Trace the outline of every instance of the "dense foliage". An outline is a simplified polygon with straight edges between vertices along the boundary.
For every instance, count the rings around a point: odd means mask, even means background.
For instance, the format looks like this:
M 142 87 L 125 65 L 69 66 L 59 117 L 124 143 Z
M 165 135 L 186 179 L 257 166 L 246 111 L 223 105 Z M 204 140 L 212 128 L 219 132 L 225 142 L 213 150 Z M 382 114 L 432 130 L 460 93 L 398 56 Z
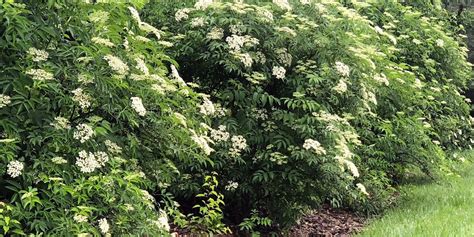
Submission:
M 397 181 L 411 170 L 418 169 L 431 176 L 447 169 L 445 150 L 470 148 L 473 135 L 469 106 L 461 94 L 471 79 L 471 66 L 466 60 L 466 49 L 445 18 L 427 17 L 413 8 L 391 1 L 268 1 L 155 1 L 133 5 L 113 3 L 75 3 L 64 1 L 17 1 L 25 4 L 2 1 L 0 12 L 0 222 L 3 227 L 0 234 L 97 235 L 166 235 L 170 229 L 169 223 L 194 232 L 229 232 L 228 224 L 244 231 L 271 231 L 289 227 L 304 212 L 326 203 L 368 213 L 379 212 L 389 203 Z

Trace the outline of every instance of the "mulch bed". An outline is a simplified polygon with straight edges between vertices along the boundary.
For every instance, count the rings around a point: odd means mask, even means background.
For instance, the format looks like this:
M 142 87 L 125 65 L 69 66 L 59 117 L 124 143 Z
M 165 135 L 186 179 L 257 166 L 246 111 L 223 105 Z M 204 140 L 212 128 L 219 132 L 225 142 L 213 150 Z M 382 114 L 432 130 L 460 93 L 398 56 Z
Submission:
M 309 213 L 299 220 L 299 224 L 295 225 L 290 231 L 289 237 L 348 237 L 360 231 L 364 225 L 366 219 L 358 216 L 350 211 L 335 209 L 328 206 L 324 206 L 319 210 Z M 176 232 L 171 236 L 176 237 L 193 237 L 199 235 L 193 235 L 186 231 L 175 229 Z M 237 236 L 239 235 L 216 235 L 220 237 Z
M 349 211 L 334 209 L 326 206 L 321 209 L 308 214 L 302 218 L 296 226 L 291 229 L 291 237 L 327 237 L 334 236 L 343 237 L 350 236 L 360 231 L 364 225 L 365 221 L 365 218 L 360 217 Z

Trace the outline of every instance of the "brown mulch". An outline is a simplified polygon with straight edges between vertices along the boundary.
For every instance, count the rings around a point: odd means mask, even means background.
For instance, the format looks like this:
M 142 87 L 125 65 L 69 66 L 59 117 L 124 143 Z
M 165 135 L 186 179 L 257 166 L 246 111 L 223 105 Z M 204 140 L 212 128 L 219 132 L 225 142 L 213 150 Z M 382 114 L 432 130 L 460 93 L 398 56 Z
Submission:
M 296 226 L 291 229 L 291 237 L 329 237 L 333 236 L 344 237 L 350 236 L 360 231 L 364 225 L 365 219 L 349 211 L 334 209 L 326 206 L 321 209 L 308 214 L 302 218 Z
M 328 206 L 324 206 L 319 210 L 310 212 L 300 219 L 298 224 L 296 225 L 290 230 L 289 237 L 348 237 L 360 231 L 364 225 L 366 219 L 346 210 L 335 209 Z M 189 237 L 200 236 L 191 234 L 189 232 L 184 230 L 174 229 L 173 237 Z M 230 234 L 228 235 L 215 235 L 220 237 L 239 236 Z

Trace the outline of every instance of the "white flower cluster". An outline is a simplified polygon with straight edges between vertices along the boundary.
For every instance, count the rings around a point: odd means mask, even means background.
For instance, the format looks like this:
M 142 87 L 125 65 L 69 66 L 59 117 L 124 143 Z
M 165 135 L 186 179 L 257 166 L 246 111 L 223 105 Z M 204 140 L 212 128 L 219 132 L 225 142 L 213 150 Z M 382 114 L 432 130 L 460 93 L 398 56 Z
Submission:
M 241 53 L 233 51 L 232 54 L 238 59 L 239 59 L 244 66 L 244 67 L 249 68 L 252 66 L 253 62 L 253 60 L 249 53 Z
M 72 92 L 74 96 L 71 98 L 77 103 L 78 103 L 81 108 L 82 109 L 84 110 L 90 107 L 91 105 L 91 97 L 87 94 L 84 92 L 82 88 L 78 88 L 72 91 Z
M 345 64 L 341 62 L 337 61 L 335 64 L 335 68 L 337 73 L 341 76 L 345 77 L 349 77 L 350 73 L 350 67 Z
M 147 112 L 147 111 L 143 105 L 141 98 L 137 97 L 132 97 L 130 98 L 131 102 L 131 105 L 133 109 L 137 112 L 139 116 L 145 116 Z
M 93 37 L 91 40 L 93 43 L 101 45 L 108 47 L 113 47 L 115 46 L 114 43 L 113 43 L 108 39 L 103 38 L 99 37 Z
M 24 164 L 22 162 L 15 160 L 11 161 L 10 161 L 7 166 L 7 174 L 13 178 L 15 178 L 21 175 L 24 168 Z
M 69 129 L 71 128 L 69 120 L 63 117 L 57 116 L 59 117 L 55 117 L 53 122 L 50 125 L 54 127 L 54 128 L 58 130 L 65 129 Z
M 118 154 L 122 153 L 122 148 L 115 143 L 109 140 L 107 140 L 103 143 L 105 143 L 105 147 L 106 146 L 108 151 L 113 154 Z
M 202 17 L 196 17 L 198 18 L 194 18 L 191 22 L 191 26 L 194 28 L 199 27 L 201 27 L 205 25 L 205 19 Z
M 50 160 L 54 163 L 57 164 L 66 164 L 67 162 L 67 160 L 62 157 L 58 156 L 54 157 Z
M 277 31 L 285 33 L 293 37 L 296 37 L 297 35 L 296 31 L 295 31 L 292 29 L 288 27 L 276 27 L 276 29 Z
M 224 36 L 224 30 L 221 28 L 217 27 L 213 27 L 209 33 L 208 33 L 206 37 L 209 39 L 214 40 L 219 40 L 223 38 Z
M 240 51 L 243 46 L 251 47 L 259 44 L 259 40 L 256 38 L 252 37 L 248 35 L 242 36 L 234 34 L 230 36 L 229 35 L 226 39 L 227 44 L 228 43 L 230 49 L 236 51 Z
M 321 145 L 318 141 L 311 139 L 306 139 L 303 145 L 303 148 L 307 150 L 313 150 L 316 154 L 320 155 L 324 155 L 326 154 L 326 150 Z
M 289 163 L 288 162 L 288 156 L 285 155 L 280 152 L 271 152 L 270 155 L 269 160 L 277 164 L 277 165 L 281 165 Z
M 181 22 L 180 21 L 188 19 L 189 16 L 188 15 L 191 11 L 192 10 L 188 8 L 184 8 L 182 9 L 178 9 L 180 10 L 176 11 L 175 15 L 175 19 L 177 22 Z
M 238 188 L 239 185 L 238 182 L 230 181 L 227 182 L 229 183 L 225 186 L 225 190 L 230 191 L 232 191 Z
M 220 125 L 217 130 L 213 129 L 211 131 L 210 135 L 212 140 L 215 141 L 219 142 L 222 141 L 226 141 L 230 138 L 230 134 L 226 131 L 226 127 L 224 125 Z
M 262 17 L 261 19 L 266 22 L 272 22 L 274 18 L 273 19 L 273 15 L 272 12 L 266 9 L 262 8 L 258 8 L 257 10 L 257 14 L 261 16 Z
M 151 40 L 145 37 L 141 36 L 135 36 L 134 39 L 138 41 L 140 41 L 146 43 L 151 42 Z
M 176 112 L 173 113 L 174 116 L 179 122 L 182 126 L 187 127 L 186 117 L 180 113 Z
M 125 63 L 119 58 L 115 56 L 111 55 L 107 55 L 102 58 L 107 61 L 112 70 L 116 72 L 120 75 L 125 75 L 128 73 L 129 69 L 128 65 Z
M 199 0 L 195 3 L 194 7 L 197 9 L 199 9 L 203 10 L 210 6 L 213 2 L 213 0 Z
M 7 95 L 1 94 L 0 95 L 0 108 L 2 108 L 10 104 L 11 102 L 11 97 Z
M 282 64 L 286 66 L 290 66 L 292 62 L 292 55 L 288 53 L 287 49 L 285 48 L 280 48 L 275 51 L 277 55 L 278 59 L 278 61 Z
M 76 165 L 80 168 L 81 172 L 85 173 L 89 173 L 94 172 L 96 168 L 97 169 L 103 167 L 107 163 L 109 159 L 108 155 L 104 152 L 100 151 L 93 153 L 82 150 L 81 152 L 80 150 L 78 157 L 76 157 Z
M 105 11 L 99 10 L 94 12 L 90 14 L 89 15 L 89 20 L 94 23 L 104 24 L 109 18 L 110 13 Z
M 28 53 L 32 58 L 32 60 L 36 62 L 45 61 L 47 60 L 49 56 L 48 52 L 31 47 L 31 48 L 28 49 Z
M 285 78 L 286 70 L 284 67 L 278 66 L 274 66 L 272 70 L 272 75 L 276 77 L 278 79 L 283 79 Z
M 82 83 L 83 84 L 88 84 L 93 83 L 93 79 L 92 76 L 85 74 L 79 74 L 78 77 L 78 82 Z
M 367 196 L 371 196 L 369 194 L 366 190 L 365 186 L 363 184 L 359 183 L 357 183 L 356 186 L 360 191 L 362 193 Z
M 248 116 L 250 116 L 257 120 L 259 119 L 262 120 L 267 120 L 268 118 L 267 110 L 263 109 L 252 108 L 251 113 L 248 114 Z
M 374 76 L 374 80 L 378 82 L 387 86 L 389 86 L 389 82 L 385 74 L 381 73 L 382 74 L 377 74 Z
M 292 9 L 290 3 L 289 4 L 288 0 L 273 0 L 273 3 L 276 4 L 276 5 L 284 10 L 290 11 Z
M 137 22 L 140 29 L 141 30 L 146 32 L 147 33 L 153 33 L 159 40 L 161 37 L 159 30 L 154 27 L 151 25 L 141 20 L 138 12 L 135 8 L 131 7 L 128 7 L 133 19 Z
M 347 167 L 351 173 L 353 177 L 359 177 L 360 175 L 358 169 L 352 161 L 350 160 L 354 155 L 350 150 L 348 146 L 347 147 L 347 142 L 345 138 L 339 138 L 336 147 L 339 151 L 339 155 L 335 157 L 343 169 L 344 164 Z
M 149 70 L 146 64 L 143 59 L 142 59 L 138 57 L 135 58 L 136 64 L 136 68 L 141 71 L 144 75 L 149 75 Z
M 441 39 L 437 39 L 436 41 L 436 45 L 441 48 L 444 47 L 444 41 Z
M 300 3 L 304 5 L 307 5 L 311 3 L 311 0 L 300 0 Z
M 177 84 L 184 85 L 182 86 L 186 85 L 186 84 L 182 77 L 180 76 L 178 71 L 174 65 L 172 65 L 170 66 L 171 70 L 171 74 L 170 77 L 176 81 L 179 83 Z
M 74 215 L 73 219 L 78 223 L 82 223 L 87 221 L 88 220 L 87 216 L 81 215 L 79 214 L 75 214 L 77 215 Z
M 76 126 L 77 131 L 75 131 L 73 135 L 74 139 L 80 140 L 81 143 L 83 143 L 91 138 L 94 134 L 92 127 L 86 124 L 80 124 Z
M 201 136 L 196 134 L 194 130 L 190 130 L 192 134 L 191 139 L 203 150 L 206 155 L 210 155 L 214 150 L 209 144 L 210 143 L 212 143 L 212 141 L 209 137 L 202 135 Z
M 103 218 L 98 221 L 100 231 L 104 234 L 107 234 L 109 232 L 110 226 L 108 223 L 107 219 L 105 218 Z
M 152 222 L 161 229 L 162 229 L 168 232 L 170 231 L 170 226 L 169 226 L 167 214 L 162 210 L 160 210 L 160 214 L 157 221 Z
M 248 147 L 247 146 L 246 140 L 243 136 L 239 135 L 235 136 L 232 136 L 231 140 L 232 146 L 229 151 L 229 155 L 232 157 L 235 157 L 240 156 L 241 152 Z
M 337 85 L 332 88 L 332 90 L 333 90 L 341 94 L 346 92 L 347 90 L 347 83 L 342 79 L 340 79 Z
M 203 102 L 200 106 L 199 104 L 200 112 L 201 113 L 208 116 L 214 115 L 216 112 L 216 110 L 214 105 L 207 97 L 203 98 Z
M 31 76 L 34 79 L 32 80 L 44 81 L 48 80 L 52 80 L 54 76 L 53 74 L 42 69 L 31 69 L 27 71 L 26 74 L 27 75 Z

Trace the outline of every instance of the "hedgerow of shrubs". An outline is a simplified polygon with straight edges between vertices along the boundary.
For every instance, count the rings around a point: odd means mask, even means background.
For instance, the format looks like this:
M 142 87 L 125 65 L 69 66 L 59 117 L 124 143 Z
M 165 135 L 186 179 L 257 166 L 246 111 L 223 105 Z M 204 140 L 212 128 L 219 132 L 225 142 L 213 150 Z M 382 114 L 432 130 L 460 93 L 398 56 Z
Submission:
M 466 62 L 466 51 L 441 19 L 429 18 L 394 1 L 285 1 L 166 1 L 154 0 L 138 11 L 130 4 L 108 3 L 89 4 L 63 1 L 18 1 L 26 4 L 2 1 L 0 11 L 0 152 L 0 222 L 3 227 L 1 234 L 94 235 L 169 235 L 170 224 L 198 233 L 228 233 L 231 226 L 243 231 L 279 231 L 292 225 L 302 213 L 325 204 L 367 213 L 379 212 L 389 204 L 397 181 L 412 170 L 418 169 L 431 176 L 447 168 L 445 150 L 468 148 L 472 142 L 472 117 L 461 93 L 471 76 L 471 65 Z
M 443 22 L 423 17 L 421 13 L 403 6 L 395 1 L 360 3 L 353 1 L 344 5 L 335 1 L 277 1 L 254 4 L 209 1 L 181 2 L 152 1 L 145 8 L 143 15 L 149 22 L 170 32 L 166 37 L 175 44 L 167 51 L 179 64 L 184 79 L 199 84 L 197 90 L 207 93 L 231 112 L 226 116 L 214 119 L 215 126 L 225 126 L 227 130 L 243 134 L 248 144 L 248 149 L 237 158 L 229 154 L 213 153 L 212 158 L 217 165 L 212 168 L 223 183 L 237 183 L 236 188 L 223 190 L 226 201 L 224 212 L 230 223 L 239 223 L 243 218 L 256 214 L 270 218 L 276 226 L 289 226 L 301 212 L 325 203 L 371 212 L 381 210 L 390 199 L 392 187 L 409 169 L 417 168 L 432 176 L 441 168 L 446 157 L 442 148 L 457 148 L 469 146 L 472 127 L 467 105 L 460 94 L 470 76 L 470 66 L 466 61 L 466 52 L 449 32 L 443 32 Z

